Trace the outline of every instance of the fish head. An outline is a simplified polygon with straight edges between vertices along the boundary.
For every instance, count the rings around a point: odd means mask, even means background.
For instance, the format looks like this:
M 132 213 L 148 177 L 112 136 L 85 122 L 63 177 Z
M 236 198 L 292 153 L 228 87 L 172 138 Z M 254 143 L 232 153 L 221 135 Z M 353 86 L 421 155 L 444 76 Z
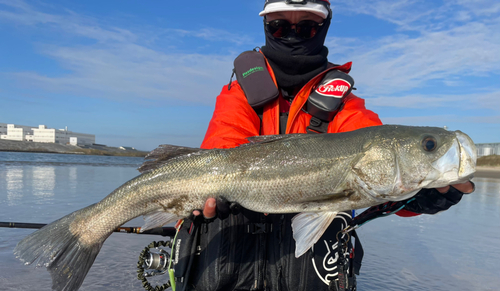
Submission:
M 467 181 L 473 177 L 477 158 L 477 151 L 471 138 L 460 131 L 448 131 L 442 128 L 429 127 L 391 126 L 373 135 L 365 145 L 365 151 L 353 169 L 357 176 L 357 180 L 364 192 L 381 202 L 403 200 L 411 197 L 423 188 L 434 188 Z
M 432 188 L 441 187 L 456 183 L 462 183 L 471 179 L 476 171 L 477 150 L 471 138 L 461 131 L 454 131 L 449 133 L 454 134 L 449 142 L 445 143 L 447 150 L 442 156 L 432 162 L 432 170 L 428 172 L 425 180 L 422 184 L 422 188 Z

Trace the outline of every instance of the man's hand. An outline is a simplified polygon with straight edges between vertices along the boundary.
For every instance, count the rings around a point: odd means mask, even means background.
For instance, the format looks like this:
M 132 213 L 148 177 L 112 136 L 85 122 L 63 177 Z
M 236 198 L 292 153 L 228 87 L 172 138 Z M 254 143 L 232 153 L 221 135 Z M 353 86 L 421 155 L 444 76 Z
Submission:
M 203 214 L 204 218 L 207 219 L 211 219 L 215 217 L 216 215 L 216 199 L 214 198 L 208 198 L 202 211 L 196 210 L 193 211 L 193 215 L 196 216 Z
M 434 214 L 448 209 L 459 202 L 464 194 L 468 194 L 474 192 L 474 184 L 469 181 L 464 183 L 456 184 L 434 189 L 423 189 L 414 196 L 412 201 L 407 204 L 404 209 L 414 213 L 425 214 Z
M 470 181 L 466 181 L 468 182 L 457 184 L 451 185 L 439 188 L 435 188 L 442 194 L 448 192 L 451 186 L 452 186 L 459 191 L 465 194 L 469 194 L 473 192 L 474 190 L 474 186 Z
M 230 214 L 236 214 L 240 213 L 241 207 L 238 203 L 228 201 L 222 197 L 218 197 L 217 199 L 213 198 L 208 198 L 203 209 L 204 210 L 194 210 L 193 213 L 194 217 L 198 216 L 203 215 L 206 222 L 209 222 L 216 218 L 223 219 L 221 220 L 228 218 Z

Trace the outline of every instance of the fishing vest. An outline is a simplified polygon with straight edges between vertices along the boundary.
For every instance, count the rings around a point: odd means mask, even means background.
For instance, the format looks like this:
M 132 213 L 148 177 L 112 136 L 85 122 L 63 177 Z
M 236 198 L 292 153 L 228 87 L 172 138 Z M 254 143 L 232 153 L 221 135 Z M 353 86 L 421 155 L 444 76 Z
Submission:
M 341 66 L 330 64 L 321 81 L 314 86 L 309 94 L 306 105 L 301 109 L 312 116 L 309 124 L 306 129 L 308 133 L 326 133 L 328 129 L 328 125 L 342 108 L 345 99 L 351 92 L 354 88 L 354 81 L 352 77 L 348 75 L 350 68 L 350 64 Z M 264 55 L 256 50 L 244 52 L 237 57 L 234 62 L 233 76 L 231 78 L 235 75 L 238 82 L 243 90 L 249 104 L 259 116 L 262 122 L 262 111 L 265 105 L 277 99 L 280 95 L 280 91 L 276 83 L 268 69 L 267 62 Z M 287 114 L 284 118 L 280 118 L 280 127 L 286 127 Z

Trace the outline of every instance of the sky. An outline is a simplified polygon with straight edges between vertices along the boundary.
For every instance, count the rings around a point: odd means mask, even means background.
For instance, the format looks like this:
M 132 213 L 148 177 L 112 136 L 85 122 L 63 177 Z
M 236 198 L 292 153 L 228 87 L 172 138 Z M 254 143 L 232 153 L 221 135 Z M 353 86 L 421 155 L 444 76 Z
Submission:
M 95 134 L 97 143 L 113 146 L 131 146 L 141 150 L 151 150 L 162 143 L 195 147 L 200 145 L 213 111 L 216 97 L 230 80 L 233 61 L 240 53 L 265 44 L 262 19 L 258 14 L 263 8 L 264 0 L 243 0 L 187 1 L 157 0 L 136 1 L 122 0 L 49 1 L 0 0 L 0 123 L 11 123 L 30 126 L 46 125 L 51 128 L 66 128 L 71 131 Z M 500 142 L 500 2 L 496 0 L 413 1 L 409 0 L 332 0 L 333 18 L 325 45 L 329 48 L 329 61 L 336 63 L 353 62 L 352 76 L 357 84 L 355 94 L 365 99 L 367 108 L 376 112 L 384 123 L 423 126 L 437 126 L 465 132 L 477 143 Z

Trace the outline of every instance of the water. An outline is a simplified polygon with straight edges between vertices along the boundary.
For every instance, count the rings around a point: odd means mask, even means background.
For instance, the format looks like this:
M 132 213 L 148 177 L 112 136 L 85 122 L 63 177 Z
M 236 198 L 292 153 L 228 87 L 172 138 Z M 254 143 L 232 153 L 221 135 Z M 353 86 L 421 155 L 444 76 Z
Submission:
M 359 276 L 360 290 L 500 290 L 500 224 L 500 180 L 480 178 L 475 178 L 476 190 L 473 194 L 464 196 L 459 204 L 437 215 L 423 215 L 411 218 L 402 218 L 394 216 L 378 219 L 363 226 L 359 231 L 365 252 L 361 276 Z
M 498 290 L 500 285 L 499 273 L 500 263 L 500 180 L 475 178 L 476 192 L 463 198 L 458 205 L 445 212 L 435 215 L 424 215 L 412 218 L 402 218 L 394 216 L 378 219 L 363 226 L 358 232 L 366 252 L 358 281 L 360 290 Z M 136 169 L 142 162 L 142 158 L 89 156 L 0 152 L 0 221 L 43 223 L 50 222 L 64 215 L 98 201 L 120 185 L 138 174 Z M 107 240 L 85 280 L 81 290 L 144 290 L 136 276 L 137 256 L 148 243 L 163 237 L 115 233 Z M 50 274 L 43 268 L 37 269 L 24 265 L 14 258 L 12 252 L 17 242 L 34 230 L 0 228 L 0 290 L 51 290 Z M 141 226 L 142 219 L 138 218 L 126 224 L 132 226 Z
M 142 163 L 143 158 L 47 154 L 18 153 L 0 152 L 0 221 L 48 223 L 69 213 L 99 201 L 113 190 L 128 180 L 138 175 L 136 168 Z M 140 281 L 136 279 L 136 266 L 139 254 L 152 240 L 162 240 L 164 237 L 115 233 L 107 240 L 85 280 L 81 290 L 143 290 Z M 51 290 L 51 278 L 45 268 L 36 269 L 30 266 L 25 266 L 12 255 L 13 249 L 18 241 L 34 230 L 0 228 L 0 290 Z M 142 226 L 142 219 L 138 218 L 128 223 L 132 226 Z

